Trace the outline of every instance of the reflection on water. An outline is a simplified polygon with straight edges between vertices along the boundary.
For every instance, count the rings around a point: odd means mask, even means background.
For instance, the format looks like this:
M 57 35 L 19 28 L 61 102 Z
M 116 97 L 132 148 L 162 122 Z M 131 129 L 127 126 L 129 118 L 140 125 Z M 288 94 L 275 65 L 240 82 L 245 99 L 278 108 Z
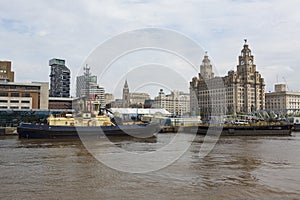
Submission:
M 300 132 L 290 137 L 222 137 L 218 142 L 212 152 L 202 159 L 198 156 L 203 140 L 203 136 L 197 136 L 190 148 L 181 158 L 171 165 L 161 170 L 145 174 L 138 174 L 122 173 L 107 167 L 93 158 L 85 148 L 79 139 L 42 140 L 20 140 L 16 137 L 0 137 L 0 199 L 222 199 L 297 199 L 300 194 L 300 189 L 298 184 L 300 180 Z M 127 140 L 116 138 L 111 140 L 115 145 L 128 151 L 144 152 L 153 151 L 162 147 L 172 139 L 174 135 L 170 134 L 160 134 L 156 140 Z M 105 144 L 99 142 L 101 148 L 105 148 Z

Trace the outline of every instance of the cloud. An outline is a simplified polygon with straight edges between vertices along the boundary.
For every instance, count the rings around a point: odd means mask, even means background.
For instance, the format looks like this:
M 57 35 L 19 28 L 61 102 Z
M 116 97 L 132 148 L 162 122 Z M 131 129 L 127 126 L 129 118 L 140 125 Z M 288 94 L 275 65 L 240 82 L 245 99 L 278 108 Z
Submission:
M 85 1 L 81 0 L 69 1 L 50 1 L 44 0 L 36 1 L 32 0 L 24 1 L 12 0 L 8 2 L 4 1 L 0 2 L 0 42 L 2 47 L 0 51 L 1 59 L 8 59 L 14 62 L 13 68 L 16 73 L 17 81 L 22 81 L 30 79 L 38 81 L 49 81 L 49 73 L 48 60 L 54 57 L 64 58 L 71 69 L 73 78 L 81 66 L 84 60 L 96 46 L 111 37 L 122 32 L 143 27 L 159 27 L 173 29 L 191 37 L 208 51 L 215 68 L 221 76 L 226 74 L 229 69 L 236 69 L 237 58 L 242 48 L 244 38 L 248 38 L 258 69 L 266 80 L 267 87 L 272 83 L 268 81 L 278 73 L 265 66 L 276 66 L 289 67 L 295 71 L 285 71 L 287 80 L 291 80 L 291 86 L 300 92 L 300 85 L 293 81 L 297 79 L 297 66 L 300 61 L 300 43 L 298 39 L 300 32 L 300 14 L 298 10 L 298 0 L 282 1 L 276 0 L 272 1 L 212 0 L 190 1 L 185 2 L 181 1 L 99 1 L 95 0 Z M 23 70 L 24 64 L 30 68 L 38 70 L 42 73 L 37 76 L 29 70 Z M 203 55 L 199 52 L 199 65 Z M 72 88 L 76 87 L 73 82 Z
M 22 34 L 30 33 L 30 27 L 25 24 L 21 21 L 20 20 L 8 19 L 5 18 L 1 20 L 1 25 L 4 29 L 5 30 L 8 32 L 16 32 Z

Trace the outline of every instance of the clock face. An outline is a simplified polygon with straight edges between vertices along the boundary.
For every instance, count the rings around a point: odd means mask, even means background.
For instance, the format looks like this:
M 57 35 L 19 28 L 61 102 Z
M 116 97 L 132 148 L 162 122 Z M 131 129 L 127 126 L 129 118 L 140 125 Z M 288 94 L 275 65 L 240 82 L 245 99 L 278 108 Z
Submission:
M 244 65 L 244 60 L 241 60 L 240 64 L 241 62 L 241 65 Z
M 251 65 L 252 64 L 252 60 L 249 60 L 249 64 Z

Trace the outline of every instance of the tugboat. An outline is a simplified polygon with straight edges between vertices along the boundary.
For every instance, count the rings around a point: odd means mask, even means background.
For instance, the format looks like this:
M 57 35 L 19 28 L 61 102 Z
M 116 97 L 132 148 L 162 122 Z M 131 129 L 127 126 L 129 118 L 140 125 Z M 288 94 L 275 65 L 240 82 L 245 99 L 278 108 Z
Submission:
M 50 115 L 47 120 L 47 124 L 30 124 L 22 123 L 17 127 L 17 131 L 20 138 L 73 138 L 93 136 L 102 137 L 126 136 L 136 138 L 147 138 L 156 137 L 156 135 L 160 130 L 160 125 L 156 123 L 140 123 L 124 124 L 115 118 L 109 116 L 103 112 L 99 112 L 99 116 L 91 113 L 84 113 L 79 117 L 75 117 L 71 114 L 66 114 L 63 116 L 56 116 Z

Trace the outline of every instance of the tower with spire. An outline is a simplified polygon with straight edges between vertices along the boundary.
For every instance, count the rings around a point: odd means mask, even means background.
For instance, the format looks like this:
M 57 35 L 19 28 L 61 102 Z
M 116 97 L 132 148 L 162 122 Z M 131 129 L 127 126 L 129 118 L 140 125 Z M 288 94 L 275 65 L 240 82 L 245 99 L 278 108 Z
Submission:
M 256 69 L 256 65 L 254 63 L 254 57 L 252 54 L 246 39 L 245 38 L 243 48 L 240 55 L 238 59 L 237 71 L 233 74 L 234 73 L 228 73 L 228 76 L 225 77 L 225 80 L 235 80 L 234 84 L 230 84 L 233 86 L 234 93 L 236 93 L 236 98 L 233 106 L 235 111 L 240 112 L 252 112 L 258 110 L 263 110 L 265 107 L 265 85 L 264 80 L 261 75 Z
M 122 107 L 124 108 L 128 108 L 130 104 L 130 98 L 129 89 L 127 81 L 127 80 L 126 78 L 123 89 L 122 102 Z
M 210 62 L 210 58 L 209 60 L 207 52 L 206 50 L 204 57 L 203 61 L 202 59 L 202 64 L 200 66 L 200 73 L 205 80 L 210 79 L 214 77 L 214 74 L 212 70 L 212 66 Z
M 225 112 L 229 114 L 244 113 L 250 113 L 259 110 L 264 110 L 265 106 L 265 82 L 260 73 L 258 72 L 254 63 L 254 57 L 252 54 L 246 39 L 245 39 L 241 53 L 238 57 L 237 71 L 232 70 L 228 72 L 226 76 L 222 77 L 214 77 L 212 70 L 212 66 L 208 57 L 207 53 L 205 53 L 204 58 L 200 67 L 200 72 L 197 77 L 194 77 L 190 83 L 190 96 L 191 100 L 190 107 L 192 115 L 199 115 L 200 113 L 205 117 L 210 115 L 212 108 L 215 110 L 225 106 Z M 225 103 L 221 101 L 212 102 L 211 97 L 214 96 L 218 97 L 221 99 L 225 99 Z M 225 89 L 223 91 L 218 84 L 222 78 Z

